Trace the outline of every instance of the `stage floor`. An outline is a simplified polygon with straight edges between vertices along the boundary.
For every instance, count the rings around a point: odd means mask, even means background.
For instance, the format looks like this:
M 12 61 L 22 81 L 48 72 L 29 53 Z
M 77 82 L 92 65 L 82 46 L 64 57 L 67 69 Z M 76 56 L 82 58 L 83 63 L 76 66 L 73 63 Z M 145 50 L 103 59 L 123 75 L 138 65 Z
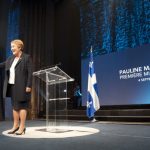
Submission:
M 87 121 L 68 121 L 67 126 L 62 126 L 58 128 L 48 128 L 48 131 L 45 126 L 47 121 L 41 120 L 28 120 L 26 124 L 26 134 L 20 136 L 12 135 L 8 135 L 7 132 L 11 127 L 13 121 L 4 121 L 0 122 L 0 149 L 3 150 L 19 150 L 17 149 L 26 150 L 65 150 L 148 150 L 150 147 L 150 123 L 137 123 L 109 122 L 103 122 L 99 121 L 94 123 Z

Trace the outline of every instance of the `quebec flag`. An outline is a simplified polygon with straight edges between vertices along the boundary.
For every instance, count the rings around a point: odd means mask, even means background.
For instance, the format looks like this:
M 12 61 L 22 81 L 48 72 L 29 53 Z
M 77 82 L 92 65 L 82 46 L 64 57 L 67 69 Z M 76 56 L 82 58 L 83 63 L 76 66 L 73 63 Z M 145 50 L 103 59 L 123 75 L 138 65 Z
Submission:
M 93 57 L 92 48 L 91 46 L 90 57 L 89 67 L 88 80 L 88 84 L 87 99 L 87 115 L 89 118 L 94 117 L 94 113 L 100 108 L 99 98 L 98 97 L 98 93 L 97 84 L 96 75 L 94 71 L 94 66 Z

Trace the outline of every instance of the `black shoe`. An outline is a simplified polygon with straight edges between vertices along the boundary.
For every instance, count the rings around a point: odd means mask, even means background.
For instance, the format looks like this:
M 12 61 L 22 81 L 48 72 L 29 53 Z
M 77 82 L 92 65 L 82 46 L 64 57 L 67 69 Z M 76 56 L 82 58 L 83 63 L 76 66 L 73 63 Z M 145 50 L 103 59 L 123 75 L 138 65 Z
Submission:
M 26 129 L 25 127 L 21 133 L 16 132 L 16 133 L 14 134 L 19 135 L 25 134 Z
M 20 127 L 16 128 L 15 130 L 11 131 L 9 131 L 8 134 L 13 134 L 20 129 L 18 128 Z

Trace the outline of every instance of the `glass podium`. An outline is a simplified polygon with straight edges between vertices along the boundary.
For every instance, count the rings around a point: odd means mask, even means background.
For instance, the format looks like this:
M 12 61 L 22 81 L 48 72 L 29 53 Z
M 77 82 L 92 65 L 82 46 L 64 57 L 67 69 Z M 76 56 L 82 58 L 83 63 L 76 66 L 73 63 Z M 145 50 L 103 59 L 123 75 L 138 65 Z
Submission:
M 68 119 L 67 104 L 67 100 L 69 99 L 67 95 L 67 83 L 75 80 L 72 78 L 63 71 L 57 66 L 54 67 L 49 68 L 42 70 L 38 70 L 40 71 L 33 72 L 33 76 L 36 77 L 37 77 L 43 81 L 45 85 L 44 88 L 44 90 L 42 89 L 43 96 L 46 101 L 46 131 L 51 132 L 57 132 L 59 127 L 62 126 L 67 126 L 68 124 Z M 39 86 L 34 88 L 38 88 L 37 93 L 38 96 L 40 91 L 40 90 Z

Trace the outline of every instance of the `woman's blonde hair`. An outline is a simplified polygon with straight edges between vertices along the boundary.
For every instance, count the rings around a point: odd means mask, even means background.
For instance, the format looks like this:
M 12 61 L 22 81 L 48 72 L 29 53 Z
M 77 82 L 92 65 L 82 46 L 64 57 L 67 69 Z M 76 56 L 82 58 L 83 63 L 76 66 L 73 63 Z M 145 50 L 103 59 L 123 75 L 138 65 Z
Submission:
M 22 51 L 24 47 L 24 46 L 23 42 L 21 40 L 17 39 L 10 42 L 15 44 L 20 48 L 21 48 Z

